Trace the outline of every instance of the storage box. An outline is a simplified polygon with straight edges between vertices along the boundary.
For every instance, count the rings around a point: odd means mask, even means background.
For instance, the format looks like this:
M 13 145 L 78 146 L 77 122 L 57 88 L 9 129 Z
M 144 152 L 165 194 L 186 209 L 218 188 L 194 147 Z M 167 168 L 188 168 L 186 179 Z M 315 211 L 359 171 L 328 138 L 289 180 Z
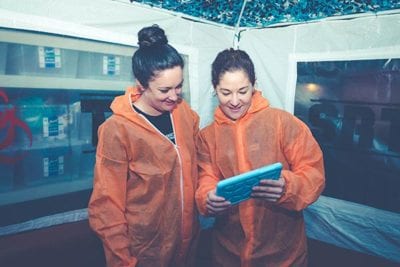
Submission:
M 17 107 L 17 117 L 28 126 L 32 136 L 32 142 L 34 146 L 39 145 L 44 142 L 46 143 L 52 141 L 63 142 L 61 141 L 67 142 L 67 138 L 69 133 L 69 122 L 68 105 L 46 105 L 40 99 L 32 97 L 34 98 L 25 99 L 20 101 Z M 18 141 L 23 148 L 25 146 L 29 143 L 28 132 L 19 130 Z
M 78 51 L 71 50 L 52 47 L 36 46 L 20 44 L 10 44 L 8 46 L 8 54 L 7 59 L 6 74 L 34 76 L 48 76 L 61 77 L 76 78 L 78 57 Z
M 17 149 L 13 147 L 8 147 L 0 150 L 0 192 L 10 191 L 25 187 L 24 172 L 23 164 L 26 158 L 30 151 L 25 150 Z M 26 172 L 30 172 L 29 168 Z
M 73 167 L 78 173 L 78 179 L 93 179 L 95 160 L 96 152 L 94 147 L 90 145 L 81 145 L 79 146 L 74 146 L 73 149 Z
M 8 156 L 4 153 L 0 153 L 0 192 L 11 191 L 13 187 L 14 169 L 14 164 L 5 162 L 4 158 Z
M 92 144 L 92 114 L 87 112 L 81 112 L 81 105 L 80 101 L 78 101 L 69 105 L 69 129 L 70 137 L 71 141 L 80 143 L 81 144 Z
M 1 42 L 0 43 L 0 75 L 6 74 L 5 73 L 6 64 L 7 54 L 7 43 Z
M 87 52 L 80 52 L 79 55 L 78 72 L 77 74 L 78 78 L 91 79 L 119 80 L 128 81 L 133 81 L 133 77 L 131 63 L 131 57 L 125 56 L 105 54 L 101 53 Z
M 0 116 L 1 120 L 0 131 L 0 145 L 1 147 L 0 152 L 9 153 L 10 151 L 14 151 L 20 149 L 25 143 L 29 143 L 30 130 L 23 126 L 23 124 L 16 113 L 14 105 L 10 104 L 0 104 Z M 6 154 L 6 159 L 8 156 Z
M 72 165 L 72 150 L 68 147 L 57 147 L 59 148 L 54 148 L 31 150 L 22 161 L 22 174 L 26 186 L 42 185 L 45 184 L 63 181 L 72 180 L 74 176 L 74 169 Z

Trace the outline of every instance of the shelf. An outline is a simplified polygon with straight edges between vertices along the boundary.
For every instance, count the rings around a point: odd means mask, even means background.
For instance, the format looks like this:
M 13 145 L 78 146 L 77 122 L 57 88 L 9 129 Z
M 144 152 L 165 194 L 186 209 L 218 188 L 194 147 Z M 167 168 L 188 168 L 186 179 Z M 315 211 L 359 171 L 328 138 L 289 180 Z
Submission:
M 39 186 L 20 188 L 22 189 L 6 192 L 0 193 L 0 206 L 10 204 L 14 204 L 19 202 L 23 202 L 43 198 L 59 195 L 70 193 L 92 188 L 93 182 L 92 177 L 88 177 L 84 179 L 74 180 L 70 180 L 56 183 L 47 184 L 43 184 Z
M 44 89 L 62 89 L 93 90 L 119 91 L 119 90 L 123 92 L 127 87 L 132 85 L 134 83 L 130 81 L 117 81 L 94 79 L 63 78 L 61 77 L 33 76 L 9 75 L 0 75 L 0 86 L 3 88 L 26 88 L 33 89 L 31 88 Z
M 59 140 L 54 139 L 54 140 L 49 139 L 38 142 L 34 142 L 31 147 L 26 143 L 20 146 L 16 147 L 6 148 L 1 150 L 2 153 L 10 153 L 18 151 L 25 151 L 29 150 L 30 151 L 46 149 L 52 149 L 66 147 L 72 147 L 70 148 L 85 146 L 90 146 L 92 145 L 90 141 L 78 140 L 71 140 L 67 139 Z

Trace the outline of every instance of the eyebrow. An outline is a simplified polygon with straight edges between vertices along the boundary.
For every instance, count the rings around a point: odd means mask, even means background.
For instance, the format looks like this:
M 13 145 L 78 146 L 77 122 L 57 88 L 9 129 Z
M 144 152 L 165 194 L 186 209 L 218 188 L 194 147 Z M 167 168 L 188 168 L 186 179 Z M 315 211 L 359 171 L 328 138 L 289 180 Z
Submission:
M 239 90 L 248 89 L 249 88 L 249 84 L 248 86 L 245 86 L 238 89 Z M 220 90 L 231 91 L 230 89 L 224 88 L 221 87 Z
M 166 89 L 170 90 L 170 89 L 182 86 L 184 82 L 184 80 L 182 80 L 179 84 L 174 87 L 169 86 L 165 87 L 159 87 L 156 89 L 161 90 L 166 90 Z

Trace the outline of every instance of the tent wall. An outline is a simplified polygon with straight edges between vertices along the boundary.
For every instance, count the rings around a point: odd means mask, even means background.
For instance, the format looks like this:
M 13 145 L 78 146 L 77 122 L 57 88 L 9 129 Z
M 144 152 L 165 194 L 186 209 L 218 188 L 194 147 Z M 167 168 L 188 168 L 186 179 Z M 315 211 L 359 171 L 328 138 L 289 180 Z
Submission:
M 274 106 L 293 111 L 295 79 L 296 75 L 294 67 L 296 59 L 328 60 L 376 58 L 381 55 L 400 56 L 400 31 L 396 30 L 400 28 L 400 14 L 395 15 L 388 15 L 363 17 L 347 20 L 327 21 L 276 28 L 247 30 L 241 34 L 240 48 L 246 50 L 254 61 L 256 68 L 258 85 Z
M 140 28 L 156 23 L 166 30 L 170 43 L 183 53 L 189 55 L 189 66 L 191 93 L 191 105 L 200 114 L 202 126 L 212 121 L 212 115 L 216 102 L 212 95 L 210 65 L 218 51 L 232 46 L 234 33 L 232 29 L 190 21 L 177 16 L 129 3 L 129 0 L 112 1 L 108 0 L 70 0 L 66 1 L 46 0 L 36 0 L 26 1 L 22 4 L 16 4 L 14 0 L 1 0 L 0 5 L 0 27 L 5 27 L 34 30 L 130 45 L 137 44 L 136 34 Z M 363 58 L 375 58 L 381 55 L 400 58 L 400 14 L 364 17 L 350 20 L 326 21 L 286 27 L 249 30 L 242 32 L 239 46 L 250 54 L 256 64 L 257 85 L 274 106 L 293 112 L 297 60 L 331 60 Z M 306 210 L 307 230 L 310 237 L 367 253 L 381 256 L 400 262 L 400 215 L 352 203 L 322 197 L 319 201 Z
M 334 21 L 328 21 L 278 28 L 248 30 L 241 34 L 240 48 L 246 50 L 255 61 L 258 87 L 263 90 L 264 95 L 271 101 L 272 105 L 293 112 L 296 81 L 296 61 L 305 61 L 354 60 L 360 59 L 400 58 L 400 15 L 390 15 L 362 17 L 357 19 Z M 370 254 L 382 256 L 400 263 L 400 214 L 389 212 L 350 202 L 321 196 L 319 200 L 305 211 L 308 236 L 340 246 Z

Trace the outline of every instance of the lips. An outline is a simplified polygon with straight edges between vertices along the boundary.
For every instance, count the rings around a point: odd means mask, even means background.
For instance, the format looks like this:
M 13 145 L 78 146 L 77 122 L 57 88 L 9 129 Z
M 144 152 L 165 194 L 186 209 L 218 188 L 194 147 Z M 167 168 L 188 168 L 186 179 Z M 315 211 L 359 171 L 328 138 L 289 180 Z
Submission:
M 174 108 L 177 104 L 174 100 L 174 102 L 166 102 L 168 101 L 164 102 L 164 103 L 168 109 Z
M 235 113 L 240 112 L 241 111 L 241 107 L 229 107 L 229 111 L 230 110 Z

